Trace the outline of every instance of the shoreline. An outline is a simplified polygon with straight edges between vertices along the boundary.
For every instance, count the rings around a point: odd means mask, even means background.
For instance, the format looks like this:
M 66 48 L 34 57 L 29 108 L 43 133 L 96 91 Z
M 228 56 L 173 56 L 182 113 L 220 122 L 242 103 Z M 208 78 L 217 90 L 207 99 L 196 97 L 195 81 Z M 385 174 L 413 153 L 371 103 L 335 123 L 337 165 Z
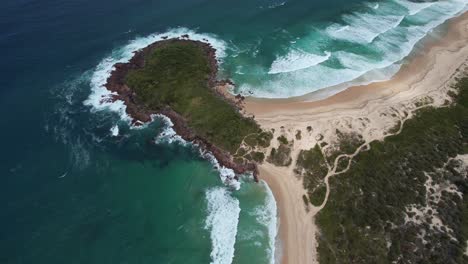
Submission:
M 113 69 L 104 86 L 109 91 L 113 93 L 110 99 L 103 98 L 112 102 L 119 100 L 123 102 L 126 107 L 125 111 L 130 118 L 133 125 L 138 126 L 152 121 L 152 115 L 160 114 L 170 119 L 173 124 L 173 128 L 177 134 L 186 141 L 192 142 L 198 145 L 202 149 L 210 152 L 215 158 L 221 166 L 231 169 L 237 174 L 243 174 L 251 171 L 256 182 L 258 181 L 257 176 L 258 172 L 257 165 L 252 162 L 235 163 L 233 159 L 232 153 L 217 146 L 206 137 L 199 134 L 190 126 L 188 121 L 185 116 L 175 111 L 170 105 L 166 105 L 157 109 L 151 109 L 126 82 L 127 75 L 132 71 L 144 68 L 147 63 L 147 57 L 155 50 L 163 48 L 178 43 L 186 46 L 190 44 L 195 46 L 202 50 L 208 61 L 209 74 L 206 78 L 207 88 L 212 90 L 212 95 L 220 98 L 235 111 L 239 111 L 239 102 L 243 99 L 239 97 L 232 99 L 226 96 L 217 89 L 218 86 L 225 86 L 232 83 L 228 80 L 217 80 L 218 64 L 216 57 L 216 50 L 208 43 L 203 42 L 190 39 L 189 35 L 185 34 L 177 38 L 162 37 L 163 40 L 156 41 L 145 47 L 134 52 L 133 56 L 128 62 L 115 64 Z M 237 181 L 237 175 L 233 177 Z
M 280 248 L 276 248 L 275 263 L 287 264 L 302 263 L 319 263 L 314 261 L 315 249 L 317 245 L 314 238 L 316 231 L 312 221 L 308 221 L 308 217 L 302 199 L 302 193 L 306 194 L 301 183 L 297 177 L 294 181 L 289 181 L 286 177 L 292 172 L 287 168 L 277 167 L 271 164 L 266 163 L 259 165 L 259 179 L 265 181 L 268 185 L 272 192 L 277 204 L 279 218 L 278 220 L 279 228 L 275 245 Z M 296 212 L 292 214 L 285 208 L 291 208 Z M 279 256 L 282 261 L 277 261 Z M 301 195 L 297 195 L 297 192 L 301 192 Z M 302 236 L 296 236 L 299 232 Z M 297 204 L 301 206 L 292 206 Z
M 287 108 L 297 109 L 316 108 L 338 103 L 342 104 L 354 101 L 358 104 L 365 100 L 360 101 L 356 100 L 365 95 L 373 93 L 373 99 L 390 96 L 387 91 L 392 89 L 393 95 L 406 89 L 387 88 L 388 86 L 395 85 L 404 82 L 408 82 L 408 79 L 419 73 L 428 72 L 428 70 L 413 69 L 417 66 L 429 64 L 433 56 L 428 56 L 429 53 L 434 53 L 434 49 L 451 50 L 463 48 L 463 42 L 458 45 L 454 45 L 450 42 L 454 39 L 458 39 L 462 37 L 460 25 L 466 20 L 468 20 L 468 11 L 458 16 L 448 20 L 444 23 L 447 28 L 446 32 L 436 40 L 429 40 L 420 51 L 411 51 L 419 54 L 412 54 L 408 60 L 390 80 L 373 82 L 368 84 L 351 86 L 330 96 L 321 99 L 317 94 L 321 93 L 320 90 L 309 93 L 301 96 L 288 98 L 268 98 L 246 97 L 244 101 L 244 109 L 248 112 L 254 112 L 256 115 L 266 113 L 272 110 L 268 107 L 272 105 L 276 108 L 289 109 Z M 326 93 L 331 89 L 334 89 L 336 86 L 320 89 Z M 416 82 L 425 76 L 420 76 L 410 83 Z M 269 109 L 260 109 L 266 107 Z
M 303 138 L 294 142 L 292 154 L 293 165 L 300 150 L 312 148 L 322 137 L 324 142 L 332 143 L 336 140 L 335 129 L 347 132 L 358 132 L 368 142 L 382 139 L 391 128 L 409 116 L 425 101 L 431 101 L 430 105 L 437 107 L 445 105 L 450 99 L 447 95 L 452 81 L 467 67 L 468 49 L 468 11 L 456 17 L 446 21 L 447 30 L 436 40 L 427 41 L 421 50 L 417 50 L 390 80 L 350 87 L 325 99 L 310 102 L 310 94 L 296 98 L 280 99 L 268 99 L 247 97 L 244 102 L 244 110 L 247 115 L 254 115 L 257 122 L 265 129 L 275 129 L 274 139 L 281 134 L 293 139 L 296 131 L 311 126 L 313 131 L 303 134 Z M 314 216 L 322 208 L 311 206 L 307 214 L 301 195 L 305 193 L 300 180 L 294 174 L 293 167 L 276 167 L 272 164 L 264 163 L 259 166 L 259 178 L 265 180 L 272 190 L 278 205 L 279 219 L 279 237 L 282 248 L 281 263 L 318 263 L 316 250 L 317 244 L 315 237 L 319 232 L 314 223 Z

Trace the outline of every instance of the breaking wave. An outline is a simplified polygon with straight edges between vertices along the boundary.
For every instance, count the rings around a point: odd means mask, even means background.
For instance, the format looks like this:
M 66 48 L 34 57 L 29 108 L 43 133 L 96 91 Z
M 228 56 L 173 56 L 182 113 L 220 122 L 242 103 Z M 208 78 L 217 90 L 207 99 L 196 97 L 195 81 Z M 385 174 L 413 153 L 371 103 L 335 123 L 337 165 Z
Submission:
M 210 43 L 216 50 L 216 56 L 218 60 L 222 60 L 226 56 L 225 52 L 226 44 L 215 36 L 210 34 L 198 33 L 192 30 L 185 28 L 175 28 L 163 33 L 154 34 L 144 37 L 136 38 L 123 47 L 113 50 L 110 55 L 102 60 L 93 71 L 90 81 L 91 93 L 88 98 L 84 101 L 84 105 L 91 106 L 92 111 L 109 110 L 118 113 L 123 120 L 131 121 L 126 112 L 126 107 L 123 101 L 117 100 L 113 102 L 112 97 L 113 93 L 107 90 L 104 86 L 112 71 L 116 63 L 124 63 L 130 60 L 135 52 L 143 48 L 156 41 L 162 40 L 163 37 L 176 38 L 185 34 L 189 35 L 190 39 Z
M 239 216 L 241 209 L 239 205 L 239 201 L 235 198 L 231 196 L 230 192 L 224 187 L 215 187 L 206 191 L 207 209 L 208 215 L 205 224 L 205 228 L 210 231 L 210 237 L 212 242 L 211 261 L 212 264 L 231 264 L 234 257 L 235 246 L 238 225 L 239 221 Z
M 265 203 L 264 205 L 256 209 L 255 212 L 258 222 L 263 224 L 267 228 L 268 232 L 268 238 L 269 248 L 267 249 L 270 261 L 270 264 L 275 264 L 276 240 L 278 230 L 277 207 L 275 199 L 271 190 L 267 184 L 262 180 L 260 183 L 265 191 L 266 192 Z
M 308 68 L 319 64 L 329 59 L 330 57 L 330 52 L 325 52 L 325 55 L 322 56 L 308 53 L 298 50 L 293 50 L 286 55 L 278 58 L 273 62 L 270 69 L 268 73 L 271 74 L 290 72 Z
M 267 98 L 284 98 L 302 95 L 325 88 L 338 85 L 344 90 L 348 86 L 389 79 L 397 72 L 402 62 L 411 52 L 417 43 L 435 28 L 451 18 L 466 10 L 467 0 L 450 0 L 418 3 L 405 0 L 390 0 L 373 4 L 367 3 L 340 17 L 333 23 L 312 24 L 310 32 L 300 37 L 294 36 L 291 32 L 283 31 L 284 38 L 290 36 L 294 37 L 289 46 L 276 53 L 285 55 L 278 55 L 265 70 L 259 70 L 258 63 L 250 67 L 245 65 L 242 69 L 242 75 L 237 75 L 240 84 L 236 91 L 248 95 Z

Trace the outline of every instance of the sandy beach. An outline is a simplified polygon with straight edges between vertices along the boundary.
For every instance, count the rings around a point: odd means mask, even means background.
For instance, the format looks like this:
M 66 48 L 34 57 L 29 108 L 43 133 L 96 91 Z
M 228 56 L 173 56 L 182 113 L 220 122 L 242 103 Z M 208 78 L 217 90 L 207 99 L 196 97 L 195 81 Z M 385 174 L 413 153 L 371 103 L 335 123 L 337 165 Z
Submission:
M 415 110 L 427 106 L 441 107 L 451 100 L 447 93 L 453 80 L 466 69 L 468 54 L 468 12 L 446 22 L 447 31 L 438 41 L 427 40 L 423 49 L 414 52 L 409 60 L 391 80 L 364 85 L 351 87 L 323 100 L 314 100 L 315 93 L 289 99 L 271 99 L 247 98 L 244 104 L 246 114 L 254 116 L 264 129 L 274 129 L 274 138 L 283 135 L 292 140 L 299 129 L 302 133 L 302 138 L 294 142 L 292 152 L 293 164 L 288 167 L 277 167 L 268 163 L 260 165 L 260 178 L 266 181 L 272 189 L 278 205 L 280 217 L 281 263 L 318 263 L 316 251 L 316 236 L 320 233 L 314 223 L 314 216 L 321 208 L 311 206 L 307 212 L 302 197 L 305 192 L 302 186 L 302 181 L 293 172 L 296 157 L 300 150 L 312 148 L 320 138 L 331 146 L 336 140 L 336 130 L 361 134 L 366 142 L 383 139 L 388 133 L 389 129 L 409 118 Z M 312 127 L 311 131 L 305 130 L 308 126 Z M 274 142 L 271 147 L 277 147 Z

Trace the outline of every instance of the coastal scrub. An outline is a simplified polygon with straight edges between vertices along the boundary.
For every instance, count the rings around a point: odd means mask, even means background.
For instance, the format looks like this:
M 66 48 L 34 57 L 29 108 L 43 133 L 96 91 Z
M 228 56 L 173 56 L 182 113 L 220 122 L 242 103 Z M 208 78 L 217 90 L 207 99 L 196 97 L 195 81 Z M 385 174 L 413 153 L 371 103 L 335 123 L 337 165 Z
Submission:
M 215 83 L 216 65 L 211 60 L 209 51 L 203 46 L 193 41 L 175 40 L 151 50 L 145 57 L 145 64 L 142 68 L 131 70 L 126 77 L 125 82 L 135 92 L 138 99 L 148 109 L 156 111 L 169 107 L 183 117 L 196 135 L 205 139 L 218 147 L 234 154 L 247 134 L 260 132 L 260 128 L 253 119 L 243 117 L 233 105 L 211 89 Z
M 468 259 L 465 253 L 468 234 L 468 184 L 466 168 L 467 164 L 463 164 L 461 156 L 468 154 L 468 78 L 462 78 L 455 88 L 458 92 L 452 105 L 442 108 L 424 108 L 418 111 L 415 116 L 406 122 L 400 134 L 388 137 L 383 141 L 375 141 L 370 144 L 370 150 L 363 152 L 356 156 L 350 169 L 341 175 L 330 179 L 330 194 L 326 207 L 318 213 L 316 220 L 320 229 L 318 253 L 321 264 L 336 263 L 398 263 L 403 260 L 407 263 L 466 263 Z

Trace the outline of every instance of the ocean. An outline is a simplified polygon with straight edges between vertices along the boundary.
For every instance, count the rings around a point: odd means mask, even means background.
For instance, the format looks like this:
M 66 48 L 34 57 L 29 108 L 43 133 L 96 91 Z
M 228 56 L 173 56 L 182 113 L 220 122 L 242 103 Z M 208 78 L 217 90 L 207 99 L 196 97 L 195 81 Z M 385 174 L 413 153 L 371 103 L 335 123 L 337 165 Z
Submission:
M 254 183 L 249 175 L 242 175 L 238 183 L 227 183 L 224 176 L 233 172 L 220 167 L 209 153 L 200 153 L 198 147 L 179 139 L 171 129 L 170 121 L 160 116 L 141 128 L 131 127 L 122 102 L 109 103 L 105 99 L 111 95 L 102 87 L 116 62 L 128 62 L 133 52 L 163 37 L 189 34 L 191 38 L 210 42 L 217 50 L 221 78 L 232 78 L 237 84 L 235 92 L 270 98 L 299 96 L 335 85 L 345 86 L 390 78 L 424 37 L 448 19 L 466 10 L 467 0 L 446 0 L 418 3 L 405 0 L 373 1 L 351 0 L 252 0 L 227 1 L 193 0 L 168 1 L 140 0 L 91 1 L 87 0 L 6 0 L 0 3 L 0 48 L 3 52 L 0 64 L 0 110 L 2 114 L 0 173 L 2 177 L 0 200 L 4 206 L 0 214 L 0 263 L 274 263 L 282 253 L 277 244 L 278 209 L 271 191 L 264 182 Z

